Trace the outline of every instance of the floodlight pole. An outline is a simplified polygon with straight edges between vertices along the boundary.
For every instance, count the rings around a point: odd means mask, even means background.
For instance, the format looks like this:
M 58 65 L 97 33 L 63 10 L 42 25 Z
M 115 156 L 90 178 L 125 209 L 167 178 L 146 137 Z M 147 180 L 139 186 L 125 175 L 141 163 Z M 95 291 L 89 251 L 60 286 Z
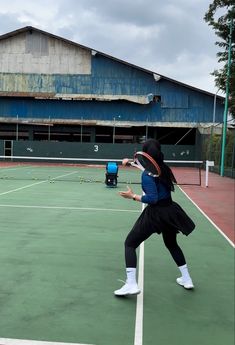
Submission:
M 211 127 L 210 133 L 210 137 L 209 154 L 209 159 L 212 160 L 212 146 L 214 130 L 216 115 L 216 105 L 217 95 L 220 89 L 218 89 L 215 94 L 214 97 L 213 112 L 213 116 L 212 121 L 213 123 Z
M 52 140 L 51 139 L 51 137 L 50 124 L 51 118 L 49 115 L 49 119 L 48 132 L 48 141 Z
M 116 129 L 116 119 L 118 119 L 118 121 L 121 117 L 121 115 L 116 116 L 118 117 L 113 117 L 113 144 L 115 144 Z
M 80 134 L 80 141 L 82 144 L 83 137 L 82 139 L 83 135 L 83 117 L 81 117 L 81 121 Z
M 224 111 L 223 124 L 222 142 L 221 155 L 221 160 L 220 175 L 224 177 L 224 173 L 225 153 L 226 140 L 227 126 L 228 108 L 229 88 L 230 71 L 231 59 L 231 54 L 232 38 L 233 24 L 233 20 L 231 17 L 230 22 L 229 42 L 228 49 L 228 62 L 227 66 L 226 85 L 226 94 Z
M 147 141 L 148 137 L 148 121 L 149 121 L 147 116 L 146 127 L 146 135 L 145 136 Z
M 16 130 L 16 141 L 18 141 L 19 137 L 19 118 L 17 114 L 17 117 Z
M 115 124 L 116 119 L 114 116 L 113 121 L 113 145 L 115 142 L 115 128 L 116 122 Z

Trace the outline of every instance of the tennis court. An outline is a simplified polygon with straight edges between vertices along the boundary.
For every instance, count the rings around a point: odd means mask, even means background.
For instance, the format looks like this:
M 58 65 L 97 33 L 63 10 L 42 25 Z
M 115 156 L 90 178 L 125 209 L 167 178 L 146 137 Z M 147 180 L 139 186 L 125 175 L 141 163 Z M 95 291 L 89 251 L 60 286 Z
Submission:
M 113 291 L 123 285 L 118 279 L 125 279 L 123 243 L 127 233 L 141 211 L 141 204 L 118 197 L 118 191 L 126 188 L 126 183 L 118 183 L 118 188 L 107 188 L 104 183 L 96 183 L 97 176 L 89 181 L 83 178 L 91 172 L 78 173 L 79 179 L 68 181 L 60 178 L 74 172 L 79 168 L 56 170 L 46 179 L 33 176 L 32 168 L 5 166 L 4 172 L 8 178 L 0 178 L 0 217 L 1 221 L 0 234 L 0 344 L 12 344 L 10 345 L 61 343 L 105 345 L 153 345 L 157 344 L 204 345 L 234 345 L 234 249 L 220 234 L 209 221 L 178 187 L 173 198 L 181 204 L 197 224 L 197 228 L 189 237 L 179 236 L 179 241 L 185 252 L 195 285 L 195 291 L 187 291 L 177 285 L 175 280 L 178 275 L 178 270 L 164 246 L 160 236 L 154 236 L 139 249 L 139 279 L 144 291 L 137 297 L 119 298 L 113 296 Z M 16 169 L 23 176 L 30 174 L 29 178 L 10 179 L 10 169 Z M 127 181 L 128 177 L 122 178 L 122 174 L 131 173 L 119 171 L 120 181 Z M 98 168 L 98 174 L 104 178 L 104 169 Z M 134 191 L 140 192 L 140 185 L 133 184 Z

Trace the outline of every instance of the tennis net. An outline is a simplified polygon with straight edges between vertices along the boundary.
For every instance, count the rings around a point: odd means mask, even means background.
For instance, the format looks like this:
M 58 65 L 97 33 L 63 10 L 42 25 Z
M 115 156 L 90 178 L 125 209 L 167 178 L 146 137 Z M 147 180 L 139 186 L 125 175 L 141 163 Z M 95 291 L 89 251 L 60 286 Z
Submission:
M 133 184 L 139 184 L 141 181 L 141 171 L 132 167 L 122 167 L 120 159 L 69 158 L 63 157 L 44 157 L 22 156 L 0 156 L 0 180 L 42 180 L 50 182 L 62 181 L 79 182 L 79 183 L 86 182 L 97 182 L 104 183 L 106 174 L 106 166 L 108 162 L 116 162 L 118 165 L 118 183 Z M 171 167 L 179 185 L 201 185 L 201 169 L 203 165 L 203 161 L 174 161 L 169 160 L 165 162 Z

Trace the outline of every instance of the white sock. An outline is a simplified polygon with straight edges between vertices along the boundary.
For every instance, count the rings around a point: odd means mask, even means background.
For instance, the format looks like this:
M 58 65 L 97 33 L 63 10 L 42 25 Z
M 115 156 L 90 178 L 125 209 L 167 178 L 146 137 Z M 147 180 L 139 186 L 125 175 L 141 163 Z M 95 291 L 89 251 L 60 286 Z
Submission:
M 179 269 L 182 275 L 182 279 L 185 281 L 191 280 L 191 279 L 190 275 L 188 271 L 187 264 L 186 264 L 182 266 L 178 266 Z
M 127 283 L 132 285 L 133 284 L 137 284 L 136 279 L 136 268 L 126 268 L 127 282 Z

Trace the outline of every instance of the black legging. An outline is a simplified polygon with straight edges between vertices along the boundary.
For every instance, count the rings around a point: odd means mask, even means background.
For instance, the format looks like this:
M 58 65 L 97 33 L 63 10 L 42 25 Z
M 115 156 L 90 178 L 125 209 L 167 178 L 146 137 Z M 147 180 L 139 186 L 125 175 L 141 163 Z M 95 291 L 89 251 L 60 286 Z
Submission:
M 126 267 L 133 267 L 133 268 L 137 266 L 137 262 L 136 249 L 139 245 L 153 234 L 153 232 L 144 232 L 139 230 L 138 227 L 134 227 L 130 232 L 127 237 L 125 241 L 125 253 Z M 162 235 L 164 243 L 167 248 L 172 256 L 178 267 L 186 264 L 185 258 L 183 253 L 177 242 L 177 233 L 174 231 L 166 230 L 162 231 Z

